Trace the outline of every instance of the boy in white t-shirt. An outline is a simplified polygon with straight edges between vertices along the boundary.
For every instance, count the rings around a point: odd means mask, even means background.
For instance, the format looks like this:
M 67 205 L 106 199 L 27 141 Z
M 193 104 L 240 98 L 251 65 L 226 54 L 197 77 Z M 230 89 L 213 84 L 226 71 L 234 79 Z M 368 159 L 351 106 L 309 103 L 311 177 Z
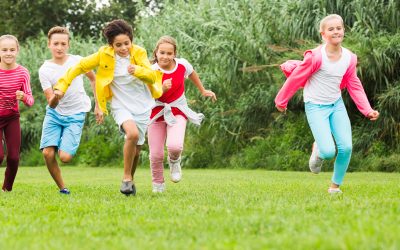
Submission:
M 52 55 L 51 59 L 45 61 L 39 70 L 39 77 L 41 85 L 49 105 L 46 108 L 46 113 L 43 124 L 40 146 L 48 169 L 50 173 L 60 190 L 60 194 L 70 194 L 64 183 L 56 158 L 56 151 L 58 148 L 58 154 L 61 161 L 67 163 L 71 161 L 76 152 L 79 145 L 86 114 L 91 110 L 91 102 L 84 89 L 82 75 L 76 78 L 71 84 L 63 99 L 59 101 L 55 96 L 53 92 L 53 86 L 62 75 L 71 67 L 78 63 L 82 57 L 68 54 L 70 36 L 67 28 L 57 26 L 50 29 L 48 33 L 48 46 Z M 95 74 L 91 71 L 85 74 L 89 79 L 94 95 L 95 93 Z M 96 100 L 95 114 L 98 115 L 99 110 Z

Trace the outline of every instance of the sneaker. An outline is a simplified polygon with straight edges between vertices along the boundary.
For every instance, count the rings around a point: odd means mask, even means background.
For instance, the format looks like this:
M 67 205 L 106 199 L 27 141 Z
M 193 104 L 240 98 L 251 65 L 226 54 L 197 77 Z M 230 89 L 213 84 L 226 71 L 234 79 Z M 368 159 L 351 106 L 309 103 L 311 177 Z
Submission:
M 165 188 L 165 183 L 152 183 L 152 188 L 153 186 L 152 192 L 155 193 L 163 193 L 165 191 L 166 187 Z
M 123 195 L 124 194 L 128 196 L 129 195 L 134 195 L 136 194 L 136 190 L 135 186 L 132 181 L 122 181 L 121 188 L 120 186 L 120 191 Z
M 318 156 L 318 148 L 316 142 L 314 142 L 313 145 L 312 149 L 312 153 L 309 160 L 309 168 L 312 173 L 316 174 L 320 173 L 324 160 L 319 157 Z
M 331 194 L 342 194 L 343 192 L 339 189 L 341 188 L 334 188 L 330 187 L 329 189 L 328 187 L 328 193 Z
M 180 156 L 177 160 L 173 160 L 168 157 L 168 159 L 170 170 L 170 175 L 171 181 L 176 183 L 180 181 L 182 177 L 181 167 L 180 162 L 181 162 L 181 158 Z
M 69 195 L 70 193 L 70 192 L 68 188 L 64 188 L 60 190 L 59 193 L 62 194 Z

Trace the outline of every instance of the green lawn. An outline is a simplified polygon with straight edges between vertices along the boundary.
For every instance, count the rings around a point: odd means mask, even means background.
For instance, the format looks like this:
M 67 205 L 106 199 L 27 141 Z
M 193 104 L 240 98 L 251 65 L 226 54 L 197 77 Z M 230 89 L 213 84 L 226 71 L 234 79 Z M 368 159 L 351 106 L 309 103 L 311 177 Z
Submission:
M 149 169 L 139 169 L 136 177 L 137 197 L 125 197 L 118 192 L 123 169 L 68 167 L 63 168 L 64 177 L 72 192 L 70 196 L 60 196 L 45 167 L 20 167 L 12 193 L 0 193 L 0 249 L 400 249 L 400 174 L 374 173 L 351 173 L 346 176 L 342 196 L 329 196 L 327 190 L 331 173 L 316 175 L 300 172 L 275 172 L 260 170 L 184 170 L 184 180 L 178 184 L 167 181 L 167 192 L 162 194 L 152 194 L 150 173 Z M 4 163 L 0 175 L 2 181 L 4 176 Z

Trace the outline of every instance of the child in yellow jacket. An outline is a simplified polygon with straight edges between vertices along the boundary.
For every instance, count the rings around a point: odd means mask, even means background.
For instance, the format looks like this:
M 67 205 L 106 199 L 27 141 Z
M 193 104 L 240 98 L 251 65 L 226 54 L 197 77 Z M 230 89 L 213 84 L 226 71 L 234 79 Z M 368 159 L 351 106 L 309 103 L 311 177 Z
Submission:
M 103 119 L 103 113 L 107 114 L 106 101 L 111 101 L 111 113 L 119 128 L 125 135 L 125 141 L 123 150 L 124 160 L 124 173 L 120 191 L 126 195 L 136 195 L 136 189 L 134 183 L 134 175 L 138 161 L 139 154 L 141 147 L 144 143 L 152 107 L 154 106 L 154 98 L 159 98 L 162 94 L 162 73 L 159 71 L 152 70 L 147 55 L 146 50 L 132 43 L 133 37 L 132 27 L 125 20 L 113 20 L 104 27 L 103 34 L 108 41 L 108 45 L 102 47 L 95 53 L 80 60 L 78 64 L 70 68 L 58 81 L 54 87 L 56 96 L 61 99 L 74 78 L 97 67 L 96 80 L 96 95 L 101 112 L 96 113 L 96 119 L 98 123 L 102 123 Z

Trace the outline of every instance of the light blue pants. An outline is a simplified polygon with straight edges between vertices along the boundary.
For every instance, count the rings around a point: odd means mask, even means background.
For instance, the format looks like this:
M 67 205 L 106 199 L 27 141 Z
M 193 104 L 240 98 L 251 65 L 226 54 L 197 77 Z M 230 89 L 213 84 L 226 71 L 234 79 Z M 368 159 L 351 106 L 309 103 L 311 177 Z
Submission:
M 314 104 L 309 102 L 305 103 L 305 110 L 308 122 L 319 150 L 318 154 L 321 159 L 331 159 L 335 157 L 336 152 L 335 141 L 337 148 L 337 156 L 334 165 L 334 170 L 332 180 L 332 182 L 338 185 L 341 185 L 350 161 L 352 150 L 352 134 L 350 121 L 344 104 L 342 98 L 339 98 L 335 103 L 326 105 Z

